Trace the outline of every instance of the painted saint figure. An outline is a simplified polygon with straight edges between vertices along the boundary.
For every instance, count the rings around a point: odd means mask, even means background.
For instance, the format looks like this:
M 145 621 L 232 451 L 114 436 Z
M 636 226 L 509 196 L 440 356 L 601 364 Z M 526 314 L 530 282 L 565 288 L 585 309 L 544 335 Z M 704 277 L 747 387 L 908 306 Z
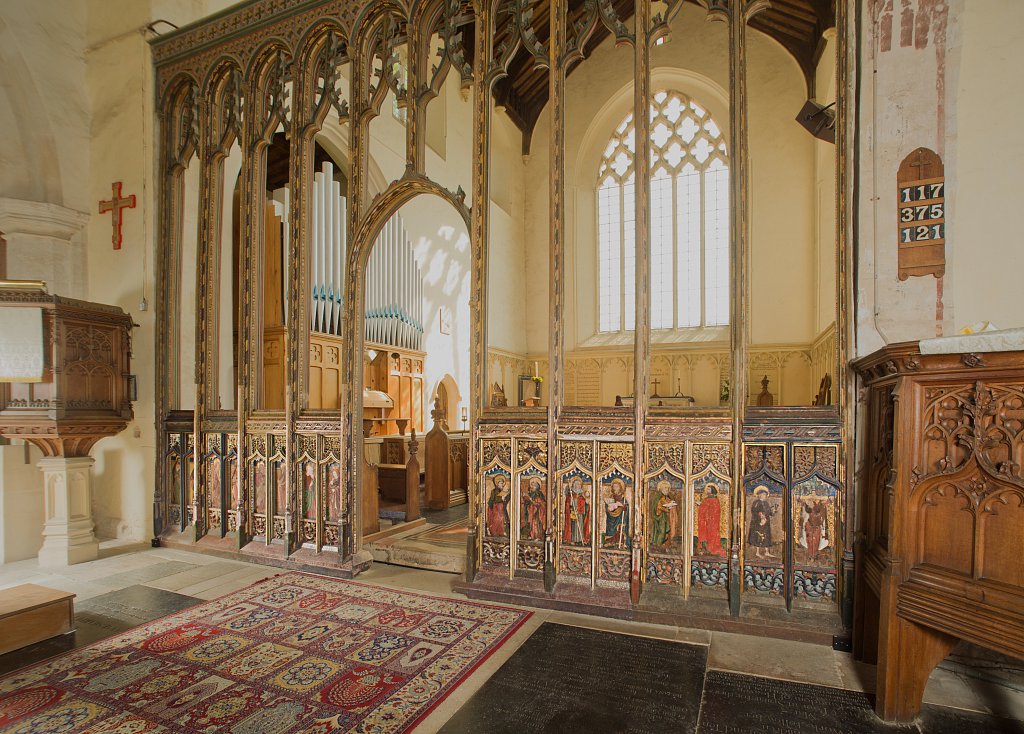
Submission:
M 754 491 L 755 500 L 751 503 L 750 526 L 747 539 L 748 544 L 755 548 L 756 558 L 775 558 L 771 551 L 773 544 L 771 521 L 775 510 L 769 502 L 769 491 L 766 486 L 760 485 Z
M 208 464 L 208 499 L 210 508 L 220 509 L 221 493 L 221 460 L 215 456 Z
M 539 542 L 543 540 L 546 521 L 547 504 L 541 479 L 537 477 L 531 477 L 528 481 L 528 488 L 522 499 L 521 538 Z
M 287 485 L 286 466 L 284 461 L 278 461 L 275 465 L 274 473 L 275 489 L 275 498 L 274 515 L 285 515 L 287 508 Z
M 253 489 L 255 500 L 255 512 L 258 514 L 265 514 L 267 503 L 267 484 L 266 465 L 262 460 L 255 464 L 253 484 Z
M 579 546 L 590 544 L 590 509 L 587 494 L 580 477 L 573 477 L 570 481 L 565 500 L 562 543 Z
M 653 547 L 664 548 L 669 546 L 678 533 L 677 509 L 679 505 L 672 496 L 672 488 L 670 482 L 666 480 L 660 480 L 657 485 L 657 494 L 652 517 L 652 529 L 651 542 Z
M 307 519 L 311 519 L 315 518 L 315 465 L 309 461 L 304 464 L 303 479 L 303 494 L 302 498 L 303 510 L 303 517 Z
M 339 464 L 333 462 L 328 465 L 327 486 L 329 520 L 338 522 L 340 515 L 341 481 Z
M 626 494 L 626 489 L 623 480 L 617 478 L 611 481 L 612 497 L 604 499 L 605 507 L 605 529 L 602 535 L 602 547 L 623 549 L 631 547 L 631 540 L 629 536 L 629 520 L 630 510 Z
M 802 528 L 802 544 L 806 549 L 810 559 L 816 559 L 820 551 L 829 546 L 827 534 L 827 504 L 825 500 L 817 500 L 810 503 L 806 502 L 801 502 L 804 520 Z
M 697 514 L 697 552 L 717 556 L 726 554 L 721 542 L 721 505 L 718 495 L 718 485 L 710 484 L 707 488 L 705 497 L 698 507 Z
M 234 509 L 238 508 L 239 504 L 238 466 L 237 459 L 231 458 L 228 462 L 229 494 L 230 509 Z
M 488 535 L 492 537 L 508 537 L 509 531 L 509 520 L 508 503 L 510 495 L 510 491 L 507 485 L 507 480 L 504 475 L 498 474 L 493 479 L 493 485 L 487 501 L 486 527 Z

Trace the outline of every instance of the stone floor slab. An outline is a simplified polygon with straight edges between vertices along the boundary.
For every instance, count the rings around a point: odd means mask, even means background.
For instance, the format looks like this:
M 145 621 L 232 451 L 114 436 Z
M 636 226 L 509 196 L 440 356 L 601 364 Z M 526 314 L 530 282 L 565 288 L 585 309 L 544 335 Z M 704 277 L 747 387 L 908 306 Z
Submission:
M 452 718 L 440 731 L 445 733 L 522 734 L 557 732 L 614 732 L 643 734 L 670 731 L 680 734 L 695 732 L 706 657 L 706 647 L 554 624 L 545 622 Z

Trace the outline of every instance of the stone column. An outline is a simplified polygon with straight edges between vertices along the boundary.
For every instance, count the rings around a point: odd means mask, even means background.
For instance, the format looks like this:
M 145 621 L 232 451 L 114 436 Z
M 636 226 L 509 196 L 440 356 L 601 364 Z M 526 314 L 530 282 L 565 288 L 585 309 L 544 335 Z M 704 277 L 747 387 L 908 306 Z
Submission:
M 41 459 L 38 465 L 44 476 L 45 523 L 43 533 L 44 541 L 38 557 L 40 567 L 66 566 L 96 559 L 98 555 L 98 543 L 93 531 L 91 470 L 95 460 L 91 456 L 79 457 L 48 457 Z

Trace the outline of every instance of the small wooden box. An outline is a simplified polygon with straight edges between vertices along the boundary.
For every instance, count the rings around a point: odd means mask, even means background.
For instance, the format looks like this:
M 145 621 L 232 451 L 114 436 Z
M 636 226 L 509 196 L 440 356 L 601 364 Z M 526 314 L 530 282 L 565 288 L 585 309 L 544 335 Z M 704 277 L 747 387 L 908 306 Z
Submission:
M 0 654 L 6 653 L 72 631 L 74 619 L 73 602 L 75 594 L 51 589 L 33 584 L 24 584 L 0 591 Z

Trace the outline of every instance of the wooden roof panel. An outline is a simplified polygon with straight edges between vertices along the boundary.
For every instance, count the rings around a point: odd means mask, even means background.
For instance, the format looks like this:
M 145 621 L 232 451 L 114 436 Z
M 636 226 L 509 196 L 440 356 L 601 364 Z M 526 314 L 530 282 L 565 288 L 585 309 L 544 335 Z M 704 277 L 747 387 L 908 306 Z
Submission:
M 795 58 L 803 71 L 810 96 L 814 77 L 814 67 L 823 32 L 834 25 L 834 0 L 771 0 L 771 7 L 754 17 L 750 23 L 751 27 L 774 38 Z M 495 85 L 495 103 L 504 107 L 512 120 L 522 130 L 524 137 L 524 153 L 528 151 L 534 125 L 548 100 L 547 69 L 537 68 L 533 57 L 521 50 L 509 65 L 509 77 Z M 533 5 L 532 27 L 541 43 L 548 45 L 550 0 L 538 0 Z M 513 16 L 504 12 L 497 20 L 495 43 L 508 37 Z M 586 0 L 569 0 L 569 31 L 584 13 Z M 585 47 L 587 56 L 610 34 L 603 24 L 599 25 Z M 632 18 L 634 0 L 611 0 L 620 18 Z M 696 4 L 699 0 L 687 0 Z

